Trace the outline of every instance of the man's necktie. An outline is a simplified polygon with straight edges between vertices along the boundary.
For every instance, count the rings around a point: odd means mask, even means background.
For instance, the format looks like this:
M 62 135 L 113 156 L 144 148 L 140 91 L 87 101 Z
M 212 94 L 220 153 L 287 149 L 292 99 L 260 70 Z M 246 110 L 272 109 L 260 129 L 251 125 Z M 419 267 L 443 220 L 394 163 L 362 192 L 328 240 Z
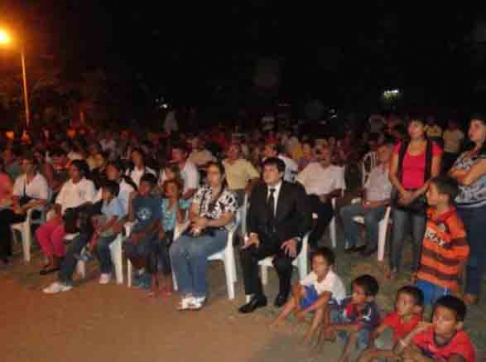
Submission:
M 270 191 L 270 195 L 267 200 L 267 206 L 269 226 L 270 226 L 272 231 L 274 230 L 275 226 L 275 198 L 274 194 L 276 190 L 274 189 L 276 188 L 270 188 L 269 191 Z

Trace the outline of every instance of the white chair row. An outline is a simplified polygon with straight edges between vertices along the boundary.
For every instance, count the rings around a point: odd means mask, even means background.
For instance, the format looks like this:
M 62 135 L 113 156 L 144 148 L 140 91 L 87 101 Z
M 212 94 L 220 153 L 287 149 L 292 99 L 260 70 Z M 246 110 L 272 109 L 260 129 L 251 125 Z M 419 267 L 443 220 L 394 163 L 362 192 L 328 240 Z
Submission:
M 27 212 L 25 221 L 20 223 L 12 224 L 11 226 L 12 234 L 15 241 L 16 239 L 16 231 L 20 232 L 23 253 L 24 261 L 29 263 L 31 259 L 32 232 L 32 225 L 40 225 L 44 223 L 46 219 L 44 209 L 29 209 Z M 33 218 L 34 211 L 40 211 L 40 216 L 37 218 Z

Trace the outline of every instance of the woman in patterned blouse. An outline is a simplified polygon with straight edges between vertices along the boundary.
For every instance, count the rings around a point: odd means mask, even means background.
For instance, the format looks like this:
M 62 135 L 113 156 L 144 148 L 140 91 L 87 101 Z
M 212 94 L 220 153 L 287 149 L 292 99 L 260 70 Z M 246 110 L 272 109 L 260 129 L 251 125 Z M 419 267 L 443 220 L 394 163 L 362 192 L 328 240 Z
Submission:
M 229 231 L 234 225 L 234 218 L 238 207 L 236 197 L 232 192 L 227 189 L 224 166 L 220 163 L 212 162 L 207 169 L 207 185 L 200 188 L 195 195 L 191 205 L 189 215 L 190 225 L 181 237 L 174 241 L 170 249 L 170 255 L 175 276 L 182 298 L 179 306 L 179 310 L 196 310 L 202 308 L 207 296 L 207 284 L 206 280 L 207 258 L 211 255 L 225 248 Z

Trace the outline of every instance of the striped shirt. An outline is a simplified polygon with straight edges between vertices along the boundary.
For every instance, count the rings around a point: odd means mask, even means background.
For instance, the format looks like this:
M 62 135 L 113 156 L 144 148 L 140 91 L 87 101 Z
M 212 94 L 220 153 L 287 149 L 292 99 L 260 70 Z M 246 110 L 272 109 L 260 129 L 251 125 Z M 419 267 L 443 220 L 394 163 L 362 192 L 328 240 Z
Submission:
M 466 240 L 466 235 L 463 223 L 456 211 L 452 206 L 449 210 L 442 214 L 434 217 L 434 212 L 431 208 L 427 212 L 428 217 L 425 235 L 424 235 L 422 255 L 419 270 L 417 275 L 418 279 L 424 280 L 440 287 L 449 289 L 454 291 L 458 290 L 459 286 L 458 282 L 461 265 L 467 258 L 469 254 L 469 247 Z

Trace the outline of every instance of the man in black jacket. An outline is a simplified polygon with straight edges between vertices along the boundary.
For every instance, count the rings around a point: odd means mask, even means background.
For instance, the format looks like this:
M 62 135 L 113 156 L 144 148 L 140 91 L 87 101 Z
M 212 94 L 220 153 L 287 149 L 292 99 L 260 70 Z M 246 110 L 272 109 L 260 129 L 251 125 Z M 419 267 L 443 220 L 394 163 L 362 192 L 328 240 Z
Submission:
M 283 181 L 285 170 L 285 163 L 277 158 L 268 158 L 263 164 L 263 175 L 264 183 L 256 186 L 251 195 L 250 206 L 248 217 L 248 236 L 242 249 L 241 258 L 244 276 L 245 293 L 252 296 L 250 302 L 244 305 L 238 310 L 242 313 L 251 313 L 257 308 L 266 306 L 267 302 L 258 273 L 258 262 L 269 256 L 273 256 L 273 263 L 279 276 L 279 293 L 275 301 L 275 306 L 280 307 L 284 305 L 290 293 L 291 288 L 292 262 L 297 256 L 301 249 L 302 240 L 307 232 L 311 229 L 312 223 L 311 209 L 304 188 L 299 184 L 294 184 Z

